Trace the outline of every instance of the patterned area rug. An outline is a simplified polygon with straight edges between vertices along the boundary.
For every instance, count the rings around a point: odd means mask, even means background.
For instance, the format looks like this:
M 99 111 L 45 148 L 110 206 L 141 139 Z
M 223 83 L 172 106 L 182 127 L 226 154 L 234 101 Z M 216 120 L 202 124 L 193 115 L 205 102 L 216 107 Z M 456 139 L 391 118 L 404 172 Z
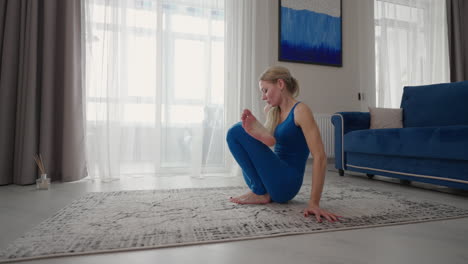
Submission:
M 310 191 L 310 185 L 305 185 L 296 198 L 286 204 L 273 203 L 266 205 L 239 205 L 228 202 L 228 197 L 246 192 L 245 187 L 141 191 L 129 191 L 90 193 L 61 210 L 18 239 L 8 247 L 0 252 L 0 262 L 7 262 L 52 257 L 155 248 L 249 239 L 287 235 L 352 229 L 419 222 L 463 217 L 468 216 L 468 210 L 457 208 L 449 205 L 420 200 L 409 199 L 389 192 L 381 192 L 370 188 L 345 185 L 329 185 L 325 191 L 320 205 L 344 217 L 341 222 L 332 223 L 325 221 L 319 224 L 312 217 L 306 218 L 302 215 L 302 210 L 306 206 Z

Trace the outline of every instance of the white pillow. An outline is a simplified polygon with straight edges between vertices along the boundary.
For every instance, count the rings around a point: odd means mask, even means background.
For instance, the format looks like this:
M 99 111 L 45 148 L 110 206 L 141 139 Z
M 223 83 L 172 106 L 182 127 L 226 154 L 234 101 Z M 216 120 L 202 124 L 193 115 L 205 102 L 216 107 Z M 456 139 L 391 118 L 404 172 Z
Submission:
M 403 128 L 403 108 L 381 108 L 369 107 L 370 117 L 370 129 L 374 129 L 395 128 Z

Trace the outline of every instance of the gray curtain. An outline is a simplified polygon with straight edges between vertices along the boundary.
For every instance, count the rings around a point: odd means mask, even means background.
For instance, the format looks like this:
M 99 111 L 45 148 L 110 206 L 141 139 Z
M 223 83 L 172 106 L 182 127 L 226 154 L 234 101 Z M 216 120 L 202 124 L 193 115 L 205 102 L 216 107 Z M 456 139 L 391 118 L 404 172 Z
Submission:
M 468 80 L 468 1 L 464 0 L 446 0 L 447 6 L 447 11 L 449 46 L 450 74 L 450 78 L 452 82 Z
M 34 162 L 33 155 L 40 152 L 43 156 L 48 175 L 54 180 L 67 181 L 78 180 L 86 176 L 85 155 L 85 131 L 81 60 L 81 0 L 0 0 L 0 185 L 11 184 L 33 184 L 38 176 L 37 167 Z

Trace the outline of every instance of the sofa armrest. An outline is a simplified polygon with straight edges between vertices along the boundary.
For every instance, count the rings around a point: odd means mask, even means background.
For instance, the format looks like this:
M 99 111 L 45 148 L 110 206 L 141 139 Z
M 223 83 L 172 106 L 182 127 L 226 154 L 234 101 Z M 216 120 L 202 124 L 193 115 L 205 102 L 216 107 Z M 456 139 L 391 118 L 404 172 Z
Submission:
M 337 128 L 343 129 L 343 135 L 351 131 L 356 130 L 369 129 L 370 125 L 370 112 L 336 112 L 332 117 L 332 122 L 336 129 Z
M 331 121 L 334 126 L 335 152 L 335 168 L 342 170 L 346 169 L 344 164 L 346 164 L 345 159 L 343 147 L 343 136 L 347 133 L 351 131 L 356 130 L 369 129 L 370 125 L 370 112 L 336 112 L 332 117 Z

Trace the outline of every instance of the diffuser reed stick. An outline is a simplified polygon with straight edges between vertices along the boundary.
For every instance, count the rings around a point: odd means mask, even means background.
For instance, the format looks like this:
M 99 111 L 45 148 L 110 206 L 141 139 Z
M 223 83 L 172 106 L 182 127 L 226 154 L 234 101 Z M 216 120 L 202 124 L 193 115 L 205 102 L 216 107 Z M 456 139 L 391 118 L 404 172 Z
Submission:
M 41 154 L 39 152 L 39 158 L 41 162 L 43 169 L 43 170 L 46 175 L 46 167 L 43 159 Z
M 41 154 L 35 154 L 34 157 L 34 159 L 41 173 L 42 174 L 46 174 L 46 170 L 45 167 Z

